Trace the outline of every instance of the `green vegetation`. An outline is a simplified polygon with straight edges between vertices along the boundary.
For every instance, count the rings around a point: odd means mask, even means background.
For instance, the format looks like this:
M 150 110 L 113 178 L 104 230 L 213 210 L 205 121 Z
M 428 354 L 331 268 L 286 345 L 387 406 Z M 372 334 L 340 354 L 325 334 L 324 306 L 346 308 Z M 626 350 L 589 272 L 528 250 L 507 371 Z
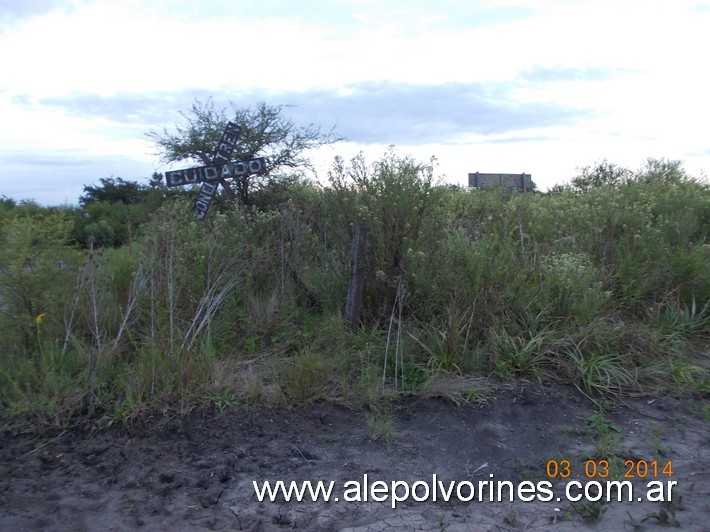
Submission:
M 396 434 L 392 419 L 388 416 L 380 414 L 375 414 L 368 418 L 366 426 L 366 434 L 369 439 L 374 442 L 382 442 L 388 444 L 395 442 Z
M 7 422 L 69 425 L 91 414 L 108 423 L 129 423 L 148 412 L 177 412 L 209 403 L 220 409 L 265 404 L 293 407 L 318 400 L 375 408 L 397 396 L 447 397 L 456 402 L 485 402 L 494 383 L 522 378 L 570 383 L 599 403 L 628 395 L 660 391 L 698 396 L 710 393 L 707 344 L 710 337 L 710 186 L 686 175 L 678 162 L 654 161 L 635 173 L 606 163 L 585 170 L 570 185 L 542 194 L 436 186 L 433 167 L 389 151 L 378 162 L 336 160 L 325 187 L 292 176 L 249 190 L 249 205 L 235 206 L 222 198 L 204 224 L 191 217 L 189 191 L 169 195 L 155 179 L 147 188 L 112 178 L 85 190 L 81 208 L 46 208 L 4 200 L 0 204 L 0 414 Z M 359 222 L 368 226 L 364 306 L 361 327 L 353 327 L 342 318 L 348 283 L 353 232 Z M 372 438 L 388 440 L 393 431 L 376 416 L 368 429 Z

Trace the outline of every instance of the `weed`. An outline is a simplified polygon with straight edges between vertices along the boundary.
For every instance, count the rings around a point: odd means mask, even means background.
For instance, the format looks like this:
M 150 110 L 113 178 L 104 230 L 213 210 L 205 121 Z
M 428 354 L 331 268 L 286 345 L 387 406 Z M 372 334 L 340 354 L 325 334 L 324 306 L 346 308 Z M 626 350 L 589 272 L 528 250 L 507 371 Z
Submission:
M 551 521 L 553 522 L 551 523 L 556 525 L 557 521 L 564 522 L 573 521 L 574 517 L 573 513 L 568 509 L 563 509 L 555 508 L 555 514 Z
M 233 391 L 226 389 L 221 391 L 215 391 L 208 395 L 207 398 L 220 412 L 224 412 L 226 410 L 235 408 L 237 404 L 237 400 Z
M 575 385 L 582 391 L 593 397 L 599 395 L 606 397 L 612 396 L 619 397 L 637 388 L 638 384 L 631 372 L 625 368 L 623 356 L 613 353 L 583 352 L 579 345 L 575 345 L 566 351 L 568 357 L 572 365 L 575 378 Z
M 257 331 L 262 331 L 267 330 L 274 321 L 278 310 L 279 300 L 279 294 L 278 290 L 274 290 L 270 295 L 258 294 L 251 294 L 247 301 L 247 312 L 250 319 Z
M 447 529 L 446 524 L 446 513 L 442 513 L 439 515 L 438 522 L 438 527 L 441 532 L 442 532 Z
M 602 436 L 607 435 L 613 432 L 618 434 L 619 429 L 605 417 L 602 411 L 595 411 L 594 413 L 584 416 L 585 429 L 592 434 Z
M 366 434 L 369 439 L 374 442 L 383 442 L 387 444 L 390 444 L 394 442 L 396 438 L 396 433 L 394 428 L 394 424 L 391 417 L 381 414 L 375 414 L 368 417 L 366 425 Z
M 356 401 L 363 405 L 374 406 L 378 405 L 385 398 L 385 389 L 380 378 L 378 369 L 374 366 L 367 365 L 363 364 L 360 369 L 359 377 L 355 388 L 357 397 Z M 351 392 L 349 381 L 348 384 L 348 391 Z
M 652 519 L 665 526 L 681 527 L 680 523 L 676 518 L 676 505 L 672 502 L 664 502 L 660 503 L 660 509 L 656 512 L 648 512 L 645 517 L 641 519 L 641 523 L 645 522 Z
M 122 400 L 116 402 L 112 412 L 104 416 L 103 420 L 103 424 L 108 427 L 117 424 L 124 426 L 130 426 L 135 421 L 145 415 L 147 410 L 145 404 L 140 398 L 128 393 Z
M 702 366 L 692 364 L 683 360 L 675 359 L 668 362 L 670 376 L 672 385 L 670 387 L 671 393 L 677 396 L 680 396 L 695 392 L 704 393 L 710 390 L 710 371 Z
M 262 402 L 265 396 L 265 387 L 263 381 L 258 378 L 254 378 L 245 380 L 240 390 L 240 396 L 242 400 L 248 406 L 255 406 Z
M 585 426 L 583 432 L 595 439 L 594 448 L 582 458 L 597 461 L 602 460 L 606 461 L 609 475 L 613 477 L 622 473 L 624 469 L 624 462 L 625 458 L 620 447 L 622 439 L 619 429 L 604 416 L 603 411 L 597 411 L 584 417 Z
M 633 530 L 642 530 L 642 521 L 637 519 L 633 517 L 629 511 L 625 511 L 629 517 L 629 522 Z
M 458 405 L 472 402 L 478 405 L 482 405 L 486 403 L 490 397 L 492 391 L 483 378 L 462 376 L 454 373 L 448 373 L 441 371 L 435 374 L 420 387 L 417 394 L 419 397 L 424 399 L 438 397 L 447 399 Z
M 286 394 L 299 404 L 307 403 L 317 398 L 323 390 L 328 377 L 328 361 L 309 351 L 305 351 L 298 354 L 289 360 L 285 360 L 279 374 L 279 379 L 283 386 Z
M 514 374 L 529 373 L 541 378 L 545 373 L 543 368 L 550 363 L 550 352 L 545 348 L 549 342 L 550 332 L 545 330 L 536 332 L 528 331 L 520 335 L 511 335 L 503 327 L 494 327 L 490 332 L 489 342 L 493 357 L 496 362 L 496 374 L 500 377 L 509 380 Z
M 664 457 L 668 454 L 665 447 L 662 443 L 662 440 L 664 433 L 662 428 L 655 425 L 648 430 L 649 443 L 648 441 L 649 451 L 655 456 Z
M 661 330 L 671 337 L 679 336 L 684 339 L 690 338 L 700 333 L 708 335 L 710 332 L 710 300 L 706 302 L 702 308 L 697 305 L 696 299 L 693 295 L 691 305 L 683 304 L 676 300 L 672 300 L 669 304 L 665 305 L 662 313 L 658 319 Z
M 461 365 L 464 354 L 468 353 L 475 310 L 475 306 L 464 306 L 453 297 L 445 305 L 442 313 L 444 318 L 439 322 L 423 325 L 423 340 L 414 335 L 410 335 L 424 351 L 428 357 L 427 367 L 430 372 L 435 372 L 440 370 L 461 372 Z
M 405 394 L 416 395 L 421 387 L 428 379 L 430 374 L 426 369 L 416 364 L 409 363 L 404 365 L 404 368 L 402 376 L 403 382 L 402 389 Z
M 602 499 L 598 501 L 589 501 L 583 500 L 571 503 L 571 505 L 574 510 L 584 521 L 592 523 L 599 521 L 608 508 L 610 504 Z
M 454 370 L 461 371 L 456 362 L 458 358 L 457 350 L 452 350 L 452 343 L 450 337 L 447 336 L 447 331 L 442 331 L 434 326 L 424 326 L 423 331 L 424 340 L 410 333 L 410 335 L 426 354 L 428 358 L 426 366 L 428 372 L 433 373 L 439 370 L 449 371 Z
M 700 410 L 701 415 L 703 420 L 707 422 L 710 422 L 710 403 L 705 402 L 701 405 Z
M 512 527 L 519 528 L 520 513 L 517 509 L 513 507 L 508 510 L 504 518 L 504 522 L 508 525 Z

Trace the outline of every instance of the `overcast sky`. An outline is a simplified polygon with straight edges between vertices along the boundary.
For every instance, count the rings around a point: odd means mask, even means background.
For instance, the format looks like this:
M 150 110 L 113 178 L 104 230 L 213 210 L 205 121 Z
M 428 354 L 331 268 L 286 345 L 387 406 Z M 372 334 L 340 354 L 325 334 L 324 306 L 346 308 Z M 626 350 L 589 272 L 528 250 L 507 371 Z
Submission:
M 212 98 L 218 107 L 252 105 L 260 101 L 282 106 L 298 125 L 312 123 L 350 139 L 314 154 L 322 178 L 335 155 L 350 157 L 363 149 L 370 160 L 378 159 L 392 143 L 399 153 L 425 161 L 435 155 L 445 182 L 465 184 L 468 172 L 530 173 L 542 189 L 570 180 L 579 168 L 604 160 L 636 169 L 649 157 L 679 159 L 693 176 L 701 177 L 710 171 L 708 44 L 710 1 L 682 0 L 99 0 L 0 0 L 0 195 L 48 204 L 76 203 L 83 186 L 111 176 L 146 182 L 153 172 L 171 169 L 162 164 L 145 133 L 172 127 L 196 99 Z

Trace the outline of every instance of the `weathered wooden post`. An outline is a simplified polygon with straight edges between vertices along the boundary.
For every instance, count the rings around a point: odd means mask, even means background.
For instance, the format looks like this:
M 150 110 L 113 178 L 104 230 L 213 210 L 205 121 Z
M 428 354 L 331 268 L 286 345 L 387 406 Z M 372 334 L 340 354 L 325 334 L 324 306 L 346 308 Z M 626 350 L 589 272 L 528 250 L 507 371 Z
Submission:
M 356 325 L 360 324 L 363 302 L 364 274 L 364 267 L 368 229 L 364 223 L 358 223 L 355 230 L 352 247 L 350 263 L 350 276 L 345 309 L 345 317 L 351 324 Z

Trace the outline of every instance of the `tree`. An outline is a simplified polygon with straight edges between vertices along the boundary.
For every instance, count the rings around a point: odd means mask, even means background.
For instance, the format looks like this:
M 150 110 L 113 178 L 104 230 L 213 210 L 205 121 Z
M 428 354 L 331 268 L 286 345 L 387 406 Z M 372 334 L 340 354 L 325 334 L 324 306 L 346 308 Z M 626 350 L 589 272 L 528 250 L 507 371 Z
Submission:
M 0 198 L 0 212 L 9 211 L 16 207 L 17 203 L 14 199 L 9 198 L 4 195 Z
M 284 116 L 284 106 L 272 106 L 260 101 L 255 107 L 240 108 L 230 101 L 230 108 L 216 109 L 211 98 L 204 102 L 196 100 L 188 112 L 180 112 L 184 123 L 176 124 L 174 133 L 165 129 L 161 132 L 152 131 L 146 134 L 155 144 L 164 163 L 183 161 L 192 161 L 202 165 L 208 164 L 228 121 L 235 123 L 242 128 L 233 155 L 233 160 L 246 160 L 257 157 L 265 157 L 272 177 L 278 177 L 279 172 L 302 173 L 303 169 L 311 169 L 311 164 L 305 153 L 309 150 L 341 140 L 332 131 L 325 133 L 312 124 L 305 126 L 296 126 L 293 121 Z M 235 179 L 236 192 L 243 205 L 252 204 L 251 194 L 260 183 L 254 175 Z
M 128 205 L 137 203 L 142 200 L 143 192 L 145 187 L 134 181 L 126 181 L 119 177 L 117 178 L 100 178 L 101 185 L 92 186 L 88 185 L 84 185 L 84 193 L 80 196 L 79 201 L 80 205 L 84 207 L 94 202 L 105 201 L 109 203 L 121 202 Z
M 92 245 L 97 247 L 120 246 L 131 241 L 133 233 L 140 227 L 161 204 L 166 196 L 165 189 L 162 185 L 162 176 L 154 173 L 148 185 L 113 177 L 100 179 L 100 185 L 84 185 L 84 193 L 79 197 L 80 208 L 74 212 L 74 227 L 72 231 L 72 238 L 82 246 Z
M 598 163 L 592 167 L 588 166 L 581 169 L 581 175 L 572 179 L 571 186 L 573 190 L 582 192 L 593 188 L 608 187 L 617 187 L 629 181 L 633 174 L 629 169 L 619 166 L 604 159 L 602 162 Z

